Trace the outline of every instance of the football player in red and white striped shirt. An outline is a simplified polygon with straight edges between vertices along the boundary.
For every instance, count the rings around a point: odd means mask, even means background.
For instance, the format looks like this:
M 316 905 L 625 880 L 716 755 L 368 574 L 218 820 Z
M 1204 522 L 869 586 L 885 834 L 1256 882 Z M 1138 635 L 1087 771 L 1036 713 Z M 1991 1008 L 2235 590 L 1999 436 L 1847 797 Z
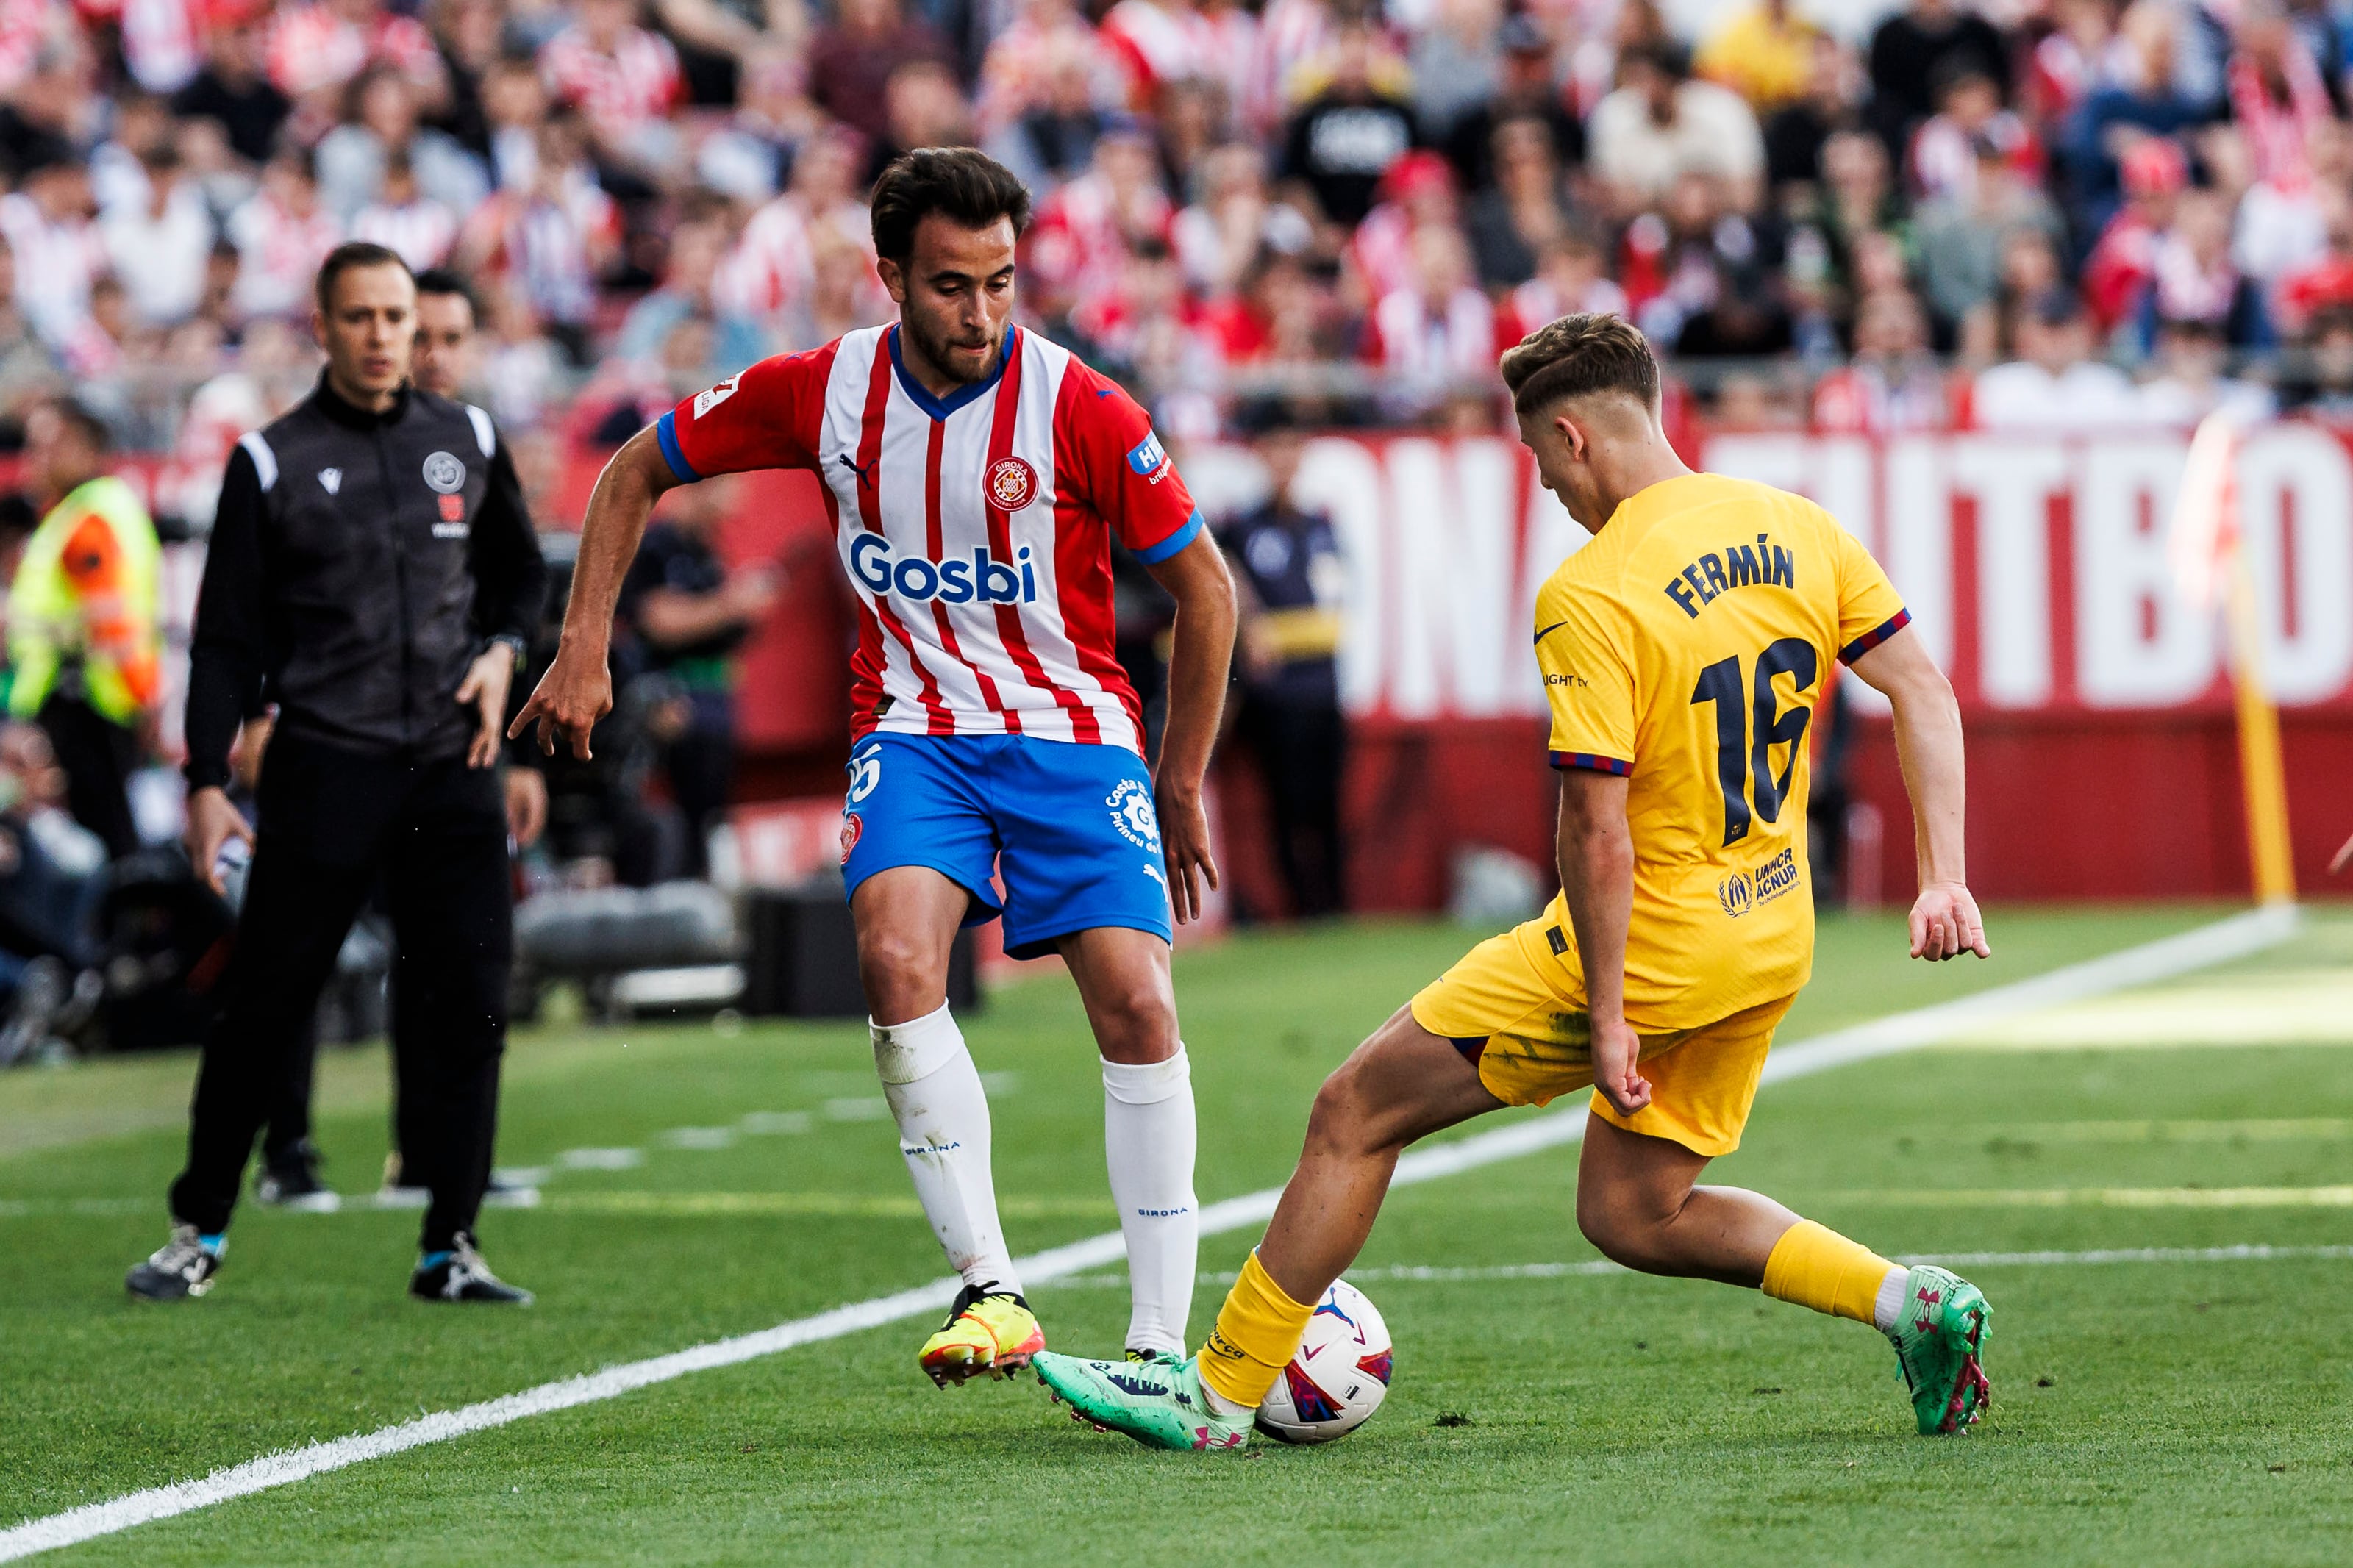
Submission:
M 1013 175 L 977 152 L 925 148 L 899 158 L 876 184 L 871 218 L 881 273 L 900 310 L 895 324 L 853 331 L 818 350 L 770 359 L 688 400 L 625 445 L 600 478 L 586 519 L 561 653 L 514 723 L 586 756 L 591 727 L 611 704 L 607 650 L 617 593 L 657 496 L 678 484 L 745 468 L 801 468 L 817 473 L 860 607 L 844 859 L 879 1070 L 920 1199 L 965 1288 L 920 1363 L 941 1384 L 1022 1367 L 1044 1345 L 997 1219 L 986 1096 L 944 997 L 949 952 L 959 926 L 1002 916 L 1008 953 L 1060 952 L 1070 964 L 1103 1054 L 1107 1159 L 1132 1272 L 1131 1353 L 1182 1357 L 1197 1246 L 1193 1100 L 1167 967 L 1170 917 L 1195 918 L 1217 878 L 1200 794 L 1227 681 L 1234 631 L 1234 591 L 1218 550 L 1141 407 L 1065 350 L 1012 324 L 1016 247 L 1029 198 Z M 1178 605 L 1158 768 L 1146 771 L 1139 700 L 1113 657 L 1113 539 L 1144 561 Z
M 445 70 L 430 33 L 416 17 L 394 12 L 376 0 L 316 0 L 279 9 L 272 20 L 266 49 L 270 79 L 285 93 L 299 100 L 332 92 L 374 63 L 393 65 L 438 104 L 448 89 Z
M 684 80 L 677 51 L 668 39 L 631 22 L 636 7 L 628 0 L 585 0 L 577 8 L 577 22 L 548 41 L 539 54 L 543 77 L 555 100 L 581 110 L 602 142 L 617 150 L 642 157 L 648 135 L 668 134 L 663 121 L 684 99 Z

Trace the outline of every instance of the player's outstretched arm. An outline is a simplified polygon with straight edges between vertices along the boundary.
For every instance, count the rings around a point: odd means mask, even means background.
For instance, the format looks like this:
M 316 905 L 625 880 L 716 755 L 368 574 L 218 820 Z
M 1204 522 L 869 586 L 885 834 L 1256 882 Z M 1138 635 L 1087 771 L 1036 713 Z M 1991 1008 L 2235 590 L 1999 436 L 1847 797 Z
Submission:
M 522 735 L 536 722 L 542 752 L 552 755 L 561 739 L 579 760 L 589 758 L 592 728 L 613 705 L 607 658 L 611 625 L 621 584 L 637 551 L 657 498 L 681 482 L 662 453 L 653 426 L 633 436 L 607 464 L 596 483 L 586 511 L 558 653 L 508 729 L 510 738 Z
M 1900 765 L 1914 814 L 1919 894 L 1910 914 L 1910 952 L 1915 957 L 1942 962 L 1969 951 L 1981 958 L 1991 956 L 1978 908 L 1967 887 L 1964 842 L 1966 761 L 1958 706 L 1948 683 L 1915 631 L 1906 626 L 1854 660 L 1853 673 L 1891 699 Z
M 1203 901 L 1202 879 L 1213 890 L 1219 882 L 1202 799 L 1204 777 L 1219 726 L 1232 658 L 1237 620 L 1235 585 L 1217 544 L 1205 531 L 1174 555 L 1148 568 L 1176 602 L 1168 683 L 1167 713 L 1154 781 L 1172 906 L 1179 922 L 1199 918 Z
M 1634 849 L 1626 813 L 1628 780 L 1623 776 L 1581 768 L 1563 769 L 1556 843 L 1557 867 L 1587 982 L 1595 1086 L 1620 1114 L 1631 1115 L 1651 1101 L 1651 1087 L 1639 1071 L 1639 1038 L 1623 1016 L 1625 960 L 1633 892 Z

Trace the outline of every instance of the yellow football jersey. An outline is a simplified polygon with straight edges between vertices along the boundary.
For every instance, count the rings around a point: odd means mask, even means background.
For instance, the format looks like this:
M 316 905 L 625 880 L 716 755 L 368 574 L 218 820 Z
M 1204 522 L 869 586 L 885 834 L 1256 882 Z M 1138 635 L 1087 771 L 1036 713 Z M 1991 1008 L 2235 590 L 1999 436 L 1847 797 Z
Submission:
M 1625 501 L 1598 535 L 1555 571 L 1536 597 L 1535 647 L 1550 700 L 1552 764 L 1624 774 L 1636 869 L 1625 982 L 1626 1016 L 1640 1030 L 1689 1029 L 1798 990 L 1810 975 L 1814 926 L 1806 837 L 1810 729 L 1834 658 L 1851 660 L 1908 624 L 1909 616 L 1878 563 L 1831 516 L 1808 500 L 1754 482 L 1697 473 L 1655 484 Z M 1565 970 L 1576 994 L 1583 990 L 1566 902 L 1557 896 L 1548 913 L 1562 935 L 1542 957 Z

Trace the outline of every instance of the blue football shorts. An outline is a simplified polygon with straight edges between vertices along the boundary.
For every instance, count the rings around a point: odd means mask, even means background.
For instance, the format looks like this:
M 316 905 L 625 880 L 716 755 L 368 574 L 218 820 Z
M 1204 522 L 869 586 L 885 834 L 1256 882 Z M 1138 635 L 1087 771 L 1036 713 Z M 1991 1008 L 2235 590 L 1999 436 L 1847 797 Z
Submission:
M 1124 748 L 1012 735 L 942 737 L 876 732 L 853 745 L 845 805 L 843 871 L 849 894 L 878 871 L 915 865 L 934 869 L 964 888 L 971 898 L 967 926 L 1002 917 L 1005 952 L 1028 959 L 1052 952 L 1059 938 L 1098 927 L 1127 928 L 1171 937 L 1171 909 L 1150 777 L 1141 758 Z

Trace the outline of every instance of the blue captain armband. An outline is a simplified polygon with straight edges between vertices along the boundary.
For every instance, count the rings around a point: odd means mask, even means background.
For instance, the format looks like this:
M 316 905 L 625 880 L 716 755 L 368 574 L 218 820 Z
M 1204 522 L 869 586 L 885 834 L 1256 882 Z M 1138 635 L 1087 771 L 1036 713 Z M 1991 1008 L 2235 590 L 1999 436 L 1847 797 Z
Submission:
M 1137 559 L 1145 564 L 1155 564 L 1170 558 L 1188 546 L 1205 527 L 1205 517 L 1197 506 L 1186 523 L 1166 538 L 1150 546 L 1134 552 Z
M 696 483 L 703 477 L 695 471 L 684 457 L 676 434 L 674 410 L 663 414 L 656 423 L 655 429 L 659 447 L 667 464 L 674 476 L 682 483 Z

